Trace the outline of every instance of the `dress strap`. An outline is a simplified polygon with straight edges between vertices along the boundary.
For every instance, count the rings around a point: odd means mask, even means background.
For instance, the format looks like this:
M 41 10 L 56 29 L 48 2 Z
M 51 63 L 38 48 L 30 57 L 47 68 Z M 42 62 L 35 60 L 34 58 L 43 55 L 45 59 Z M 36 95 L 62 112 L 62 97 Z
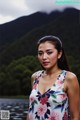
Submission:
M 65 79 L 67 71 L 65 70 L 63 70 L 63 74 L 64 78 Z
M 64 81 L 66 76 L 67 71 L 65 70 L 63 70 L 59 76 L 58 78 L 60 81 Z
M 35 79 L 33 83 L 34 85 L 37 81 L 38 84 L 39 77 L 42 75 L 43 71 L 41 70 L 36 72 L 35 73 Z
M 33 89 L 36 89 L 37 87 L 38 81 L 39 83 L 39 77 L 42 75 L 42 71 L 38 71 L 34 74 L 36 75 L 35 79 L 33 83 Z
M 36 79 L 39 79 L 40 75 L 41 76 L 43 72 L 42 70 L 38 71 L 36 73 Z

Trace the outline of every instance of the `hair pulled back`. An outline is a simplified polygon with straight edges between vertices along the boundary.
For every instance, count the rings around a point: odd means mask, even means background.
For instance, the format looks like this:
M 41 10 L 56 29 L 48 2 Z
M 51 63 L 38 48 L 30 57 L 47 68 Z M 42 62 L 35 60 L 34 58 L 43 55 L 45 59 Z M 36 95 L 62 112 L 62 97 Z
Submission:
M 63 47 L 62 42 L 58 37 L 51 35 L 47 35 L 49 36 L 45 36 L 39 39 L 37 43 L 37 46 L 38 48 L 41 43 L 49 42 L 54 45 L 58 52 L 58 53 L 62 51 L 62 56 L 61 56 L 59 60 L 58 58 L 58 67 L 63 70 L 69 70 L 69 68 L 66 57 Z

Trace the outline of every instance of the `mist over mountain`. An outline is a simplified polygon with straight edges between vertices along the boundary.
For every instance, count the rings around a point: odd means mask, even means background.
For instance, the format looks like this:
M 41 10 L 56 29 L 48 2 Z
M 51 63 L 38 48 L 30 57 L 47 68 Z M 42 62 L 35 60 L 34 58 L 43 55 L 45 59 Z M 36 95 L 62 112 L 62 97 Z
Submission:
M 6 23 L 2 25 L 0 25 L 0 65 L 4 64 L 8 64 L 14 59 L 19 58 L 23 56 L 30 55 L 35 55 L 36 53 L 36 46 L 35 48 L 36 40 L 38 39 L 42 36 L 49 34 L 51 34 L 59 36 L 62 40 L 64 44 L 65 48 L 67 52 L 67 53 L 75 55 L 75 54 L 78 55 L 80 47 L 80 34 L 79 36 L 80 28 L 79 13 L 80 11 L 76 9 L 72 8 L 67 8 L 62 12 L 58 11 L 54 11 L 49 14 L 38 12 L 28 16 L 24 16 L 17 19 L 11 22 Z M 73 50 L 74 52 L 74 53 L 70 51 Z M 31 46 L 31 50 L 30 48 Z
M 13 21 L 0 25 L 0 44 L 4 44 L 6 43 L 15 41 L 15 39 L 20 38 L 20 37 L 28 32 L 33 29 L 37 27 L 39 27 L 44 24 L 49 23 L 49 22 L 54 20 L 55 18 L 60 16 L 62 14 L 58 11 L 55 11 L 50 14 L 38 12 L 30 15 L 28 16 L 24 16 L 17 19 Z

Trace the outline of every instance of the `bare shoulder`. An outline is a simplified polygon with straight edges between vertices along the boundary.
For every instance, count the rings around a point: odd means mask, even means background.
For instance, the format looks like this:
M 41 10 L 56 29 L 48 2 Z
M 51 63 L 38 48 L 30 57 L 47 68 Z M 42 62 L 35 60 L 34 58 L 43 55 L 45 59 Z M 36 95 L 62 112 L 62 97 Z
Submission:
M 69 86 L 72 87 L 70 86 L 78 87 L 79 85 L 78 80 L 76 74 L 72 73 L 74 72 L 67 71 L 66 78 L 66 82 L 69 88 Z
M 79 116 L 79 111 L 80 97 L 80 91 L 79 84 L 76 74 L 75 74 L 71 72 L 67 72 L 65 80 L 66 82 L 65 81 L 66 85 L 66 90 L 69 100 L 70 111 L 70 115 L 75 118 L 79 118 L 75 116 Z M 78 120 L 80 119 L 75 119 Z
M 77 80 L 77 78 L 76 74 L 72 73 L 74 72 L 67 71 L 66 78 L 67 81 L 72 82 Z
M 32 74 L 31 79 L 32 83 L 35 79 L 36 77 L 36 72 Z

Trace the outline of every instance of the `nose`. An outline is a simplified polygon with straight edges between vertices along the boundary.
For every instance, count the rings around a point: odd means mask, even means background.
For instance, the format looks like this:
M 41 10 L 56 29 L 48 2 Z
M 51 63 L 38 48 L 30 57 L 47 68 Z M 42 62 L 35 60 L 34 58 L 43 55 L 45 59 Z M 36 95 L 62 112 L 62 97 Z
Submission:
M 42 57 L 43 59 L 47 59 L 47 54 L 45 52 Z

